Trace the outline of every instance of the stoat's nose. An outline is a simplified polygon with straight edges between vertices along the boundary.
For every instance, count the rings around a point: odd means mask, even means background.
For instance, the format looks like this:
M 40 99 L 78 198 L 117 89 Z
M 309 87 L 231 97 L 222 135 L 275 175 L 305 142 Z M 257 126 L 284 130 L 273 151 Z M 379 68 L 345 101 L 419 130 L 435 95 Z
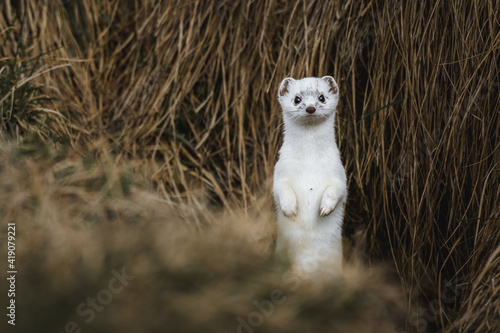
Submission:
M 308 107 L 307 106 L 306 111 L 308 114 L 312 114 L 317 110 L 313 107 Z

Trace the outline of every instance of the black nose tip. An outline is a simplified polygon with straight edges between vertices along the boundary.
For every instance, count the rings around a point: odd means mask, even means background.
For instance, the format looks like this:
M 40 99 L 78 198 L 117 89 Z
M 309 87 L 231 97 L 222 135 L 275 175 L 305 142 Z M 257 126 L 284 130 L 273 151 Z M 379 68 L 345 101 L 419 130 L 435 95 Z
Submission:
M 312 114 L 317 110 L 313 107 L 308 107 L 307 106 L 306 111 L 308 114 Z

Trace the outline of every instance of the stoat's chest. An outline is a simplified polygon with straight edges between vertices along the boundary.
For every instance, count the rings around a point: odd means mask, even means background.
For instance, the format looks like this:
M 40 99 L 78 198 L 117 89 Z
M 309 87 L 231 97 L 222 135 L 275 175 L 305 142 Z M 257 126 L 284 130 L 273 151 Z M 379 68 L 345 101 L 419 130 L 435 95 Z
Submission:
M 285 177 L 295 190 L 301 193 L 309 193 L 308 196 L 317 191 L 322 191 L 335 180 L 342 181 L 345 175 L 338 151 L 335 146 L 307 146 L 297 147 L 284 145 L 280 151 L 280 157 L 275 170 L 277 177 Z

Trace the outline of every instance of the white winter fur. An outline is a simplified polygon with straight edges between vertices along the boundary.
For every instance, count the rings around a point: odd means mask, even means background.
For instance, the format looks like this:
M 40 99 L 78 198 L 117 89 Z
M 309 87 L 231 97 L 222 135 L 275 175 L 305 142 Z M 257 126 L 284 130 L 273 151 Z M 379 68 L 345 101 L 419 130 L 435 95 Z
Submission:
M 278 214 L 278 228 L 277 251 L 287 251 L 296 270 L 308 273 L 318 272 L 339 273 L 341 269 L 342 259 L 341 230 L 347 192 L 345 171 L 341 162 L 340 155 L 335 139 L 334 123 L 336 107 L 338 103 L 338 87 L 331 75 L 320 78 L 304 78 L 298 81 L 288 77 L 282 81 L 278 94 L 278 98 L 283 110 L 284 130 L 284 141 L 279 153 L 279 159 L 275 166 L 273 192 Z M 305 110 L 314 106 L 315 112 L 310 114 Z M 300 102 L 296 103 L 295 97 L 300 98 Z

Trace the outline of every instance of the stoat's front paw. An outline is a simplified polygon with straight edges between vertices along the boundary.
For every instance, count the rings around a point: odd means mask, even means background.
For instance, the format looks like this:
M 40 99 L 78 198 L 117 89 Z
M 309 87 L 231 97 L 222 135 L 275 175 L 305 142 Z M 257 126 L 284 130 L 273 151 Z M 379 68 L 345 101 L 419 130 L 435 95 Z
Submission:
M 332 212 L 333 212 L 337 205 L 339 201 L 340 195 L 339 197 L 338 191 L 331 187 L 328 187 L 325 191 L 323 195 L 322 200 L 320 207 L 320 214 L 323 218 L 324 217 L 328 215 Z
M 284 215 L 288 218 L 293 221 L 297 214 L 297 201 L 295 196 L 289 195 L 284 198 L 280 201 L 281 209 Z

